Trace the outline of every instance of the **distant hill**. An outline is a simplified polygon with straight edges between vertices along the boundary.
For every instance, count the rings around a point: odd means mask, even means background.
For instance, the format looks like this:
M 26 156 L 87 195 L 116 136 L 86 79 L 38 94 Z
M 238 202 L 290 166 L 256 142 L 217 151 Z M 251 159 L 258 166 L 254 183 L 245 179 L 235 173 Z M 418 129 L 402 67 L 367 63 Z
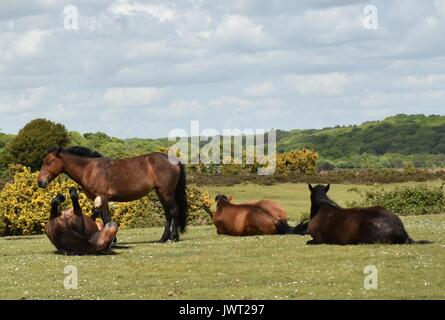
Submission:
M 395 153 L 404 155 L 421 154 L 445 154 L 445 116 L 405 115 L 391 116 L 381 121 L 366 122 L 357 126 L 339 126 L 317 130 L 304 130 L 280 131 L 278 135 L 277 150 L 283 152 L 304 147 L 314 149 L 324 158 L 337 159 L 361 154 L 382 155 L 389 153 Z
M 381 121 L 366 122 L 360 125 L 340 126 L 320 129 L 281 131 L 277 130 L 277 149 L 280 153 L 305 147 L 317 151 L 323 159 L 335 160 L 357 157 L 365 154 L 369 156 L 380 156 L 388 154 L 394 154 L 403 156 L 416 155 L 429 155 L 440 156 L 441 162 L 445 159 L 445 116 L 406 115 L 402 114 L 387 118 Z M 159 150 L 174 144 L 165 138 L 159 139 L 142 139 L 138 138 L 122 139 L 111 137 L 103 133 L 91 133 L 81 134 L 77 132 L 70 132 L 71 145 L 82 145 L 96 150 L 110 157 L 123 157 L 143 154 Z M 0 133 L 0 154 L 2 149 L 14 136 Z

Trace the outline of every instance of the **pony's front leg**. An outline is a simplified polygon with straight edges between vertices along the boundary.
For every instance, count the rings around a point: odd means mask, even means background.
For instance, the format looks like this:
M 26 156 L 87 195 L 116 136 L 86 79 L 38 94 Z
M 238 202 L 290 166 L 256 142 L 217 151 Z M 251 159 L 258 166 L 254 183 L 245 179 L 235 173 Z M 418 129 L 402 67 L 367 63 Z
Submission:
M 108 198 L 107 198 L 103 196 L 98 196 L 95 198 L 94 209 L 94 213 L 92 216 L 93 219 L 95 219 L 99 216 L 101 217 L 104 224 L 105 225 L 110 222 L 112 221 L 111 216 L 109 212 L 109 203 Z
M 106 225 L 112 221 L 111 216 L 109 212 L 109 201 L 107 197 L 102 196 L 98 196 L 95 200 L 93 219 L 98 218 L 96 217 L 100 215 L 101 219 L 102 219 L 103 225 Z M 113 243 L 117 243 L 117 237 L 115 237 L 113 241 Z M 103 227 L 99 226 L 97 227 L 101 230 Z

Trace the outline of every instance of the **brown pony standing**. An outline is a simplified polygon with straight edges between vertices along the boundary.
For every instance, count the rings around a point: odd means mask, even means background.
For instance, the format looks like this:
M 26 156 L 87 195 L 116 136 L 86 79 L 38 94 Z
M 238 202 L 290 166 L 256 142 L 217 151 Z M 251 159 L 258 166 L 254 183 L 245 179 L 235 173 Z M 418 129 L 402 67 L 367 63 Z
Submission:
M 311 210 L 309 226 L 309 234 L 314 238 L 306 243 L 309 244 L 337 244 L 341 245 L 382 243 L 395 244 L 430 243 L 427 241 L 414 241 L 408 235 L 400 218 L 394 214 L 382 207 L 356 208 L 346 209 L 342 208 L 327 196 L 330 186 L 318 185 L 314 187 L 309 184 L 309 188 L 311 192 Z
M 224 195 L 218 195 L 215 199 L 217 203 L 217 209 L 212 218 L 213 222 L 217 229 L 217 234 L 224 234 L 236 236 L 265 235 L 284 234 L 304 234 L 304 230 L 301 227 L 301 225 L 294 228 L 290 227 L 287 222 L 287 214 L 281 206 L 270 200 L 263 200 L 249 204 L 242 204 L 236 205 L 231 203 L 232 197 L 228 197 Z
M 101 222 L 96 222 L 88 216 L 83 215 L 79 204 L 77 190 L 74 188 L 70 188 L 70 196 L 73 204 L 73 208 L 61 211 L 59 205 L 65 201 L 65 197 L 59 193 L 51 202 L 51 212 L 49 220 L 46 226 L 46 233 L 52 244 L 61 252 L 73 254 L 98 254 L 108 252 L 118 230 L 116 222 L 109 222 L 105 227 Z
M 59 147 L 48 152 L 43 161 L 38 180 L 38 185 L 44 188 L 60 174 L 64 173 L 80 185 L 85 193 L 91 200 L 98 199 L 98 205 L 103 215 L 104 224 L 110 221 L 108 201 L 125 202 L 137 200 L 148 194 L 151 190 L 155 189 L 164 209 L 166 218 L 164 233 L 161 239 L 162 243 L 168 240 L 175 241 L 179 240 L 178 228 L 182 233 L 186 230 L 188 205 L 186 191 L 186 180 L 184 166 L 176 159 L 169 159 L 169 155 L 162 153 L 157 153 L 126 159 L 112 159 L 103 157 L 98 153 L 83 147 L 74 147 L 67 149 Z M 169 160 L 177 160 L 176 164 Z

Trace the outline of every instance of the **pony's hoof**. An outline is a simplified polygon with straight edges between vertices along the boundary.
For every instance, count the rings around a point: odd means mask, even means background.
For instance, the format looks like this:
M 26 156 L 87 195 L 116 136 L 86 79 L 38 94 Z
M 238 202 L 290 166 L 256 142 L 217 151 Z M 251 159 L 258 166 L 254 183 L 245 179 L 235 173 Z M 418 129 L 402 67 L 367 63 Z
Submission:
M 118 226 L 116 222 L 112 221 L 113 222 L 108 222 L 106 225 L 107 228 L 112 229 L 118 229 Z

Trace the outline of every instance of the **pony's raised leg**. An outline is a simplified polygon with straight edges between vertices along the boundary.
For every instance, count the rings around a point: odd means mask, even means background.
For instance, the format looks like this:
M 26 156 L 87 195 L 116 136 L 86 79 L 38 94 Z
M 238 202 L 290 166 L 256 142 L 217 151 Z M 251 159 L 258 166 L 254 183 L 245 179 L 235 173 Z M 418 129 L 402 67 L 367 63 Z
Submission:
M 76 188 L 73 187 L 69 189 L 69 191 L 70 197 L 72 201 L 74 214 L 80 218 L 81 220 L 80 231 L 81 235 L 85 235 L 86 234 L 84 217 L 82 213 L 82 210 L 79 203 L 79 197 Z
M 78 216 L 82 216 L 82 210 L 79 203 L 79 197 L 76 188 L 73 187 L 69 189 L 69 192 L 71 200 L 72 201 L 74 214 Z
M 64 195 L 61 194 L 59 194 L 52 200 L 51 205 L 51 210 L 50 219 L 54 219 L 58 217 L 60 214 L 61 213 L 59 209 L 60 204 L 64 202 L 66 200 Z

